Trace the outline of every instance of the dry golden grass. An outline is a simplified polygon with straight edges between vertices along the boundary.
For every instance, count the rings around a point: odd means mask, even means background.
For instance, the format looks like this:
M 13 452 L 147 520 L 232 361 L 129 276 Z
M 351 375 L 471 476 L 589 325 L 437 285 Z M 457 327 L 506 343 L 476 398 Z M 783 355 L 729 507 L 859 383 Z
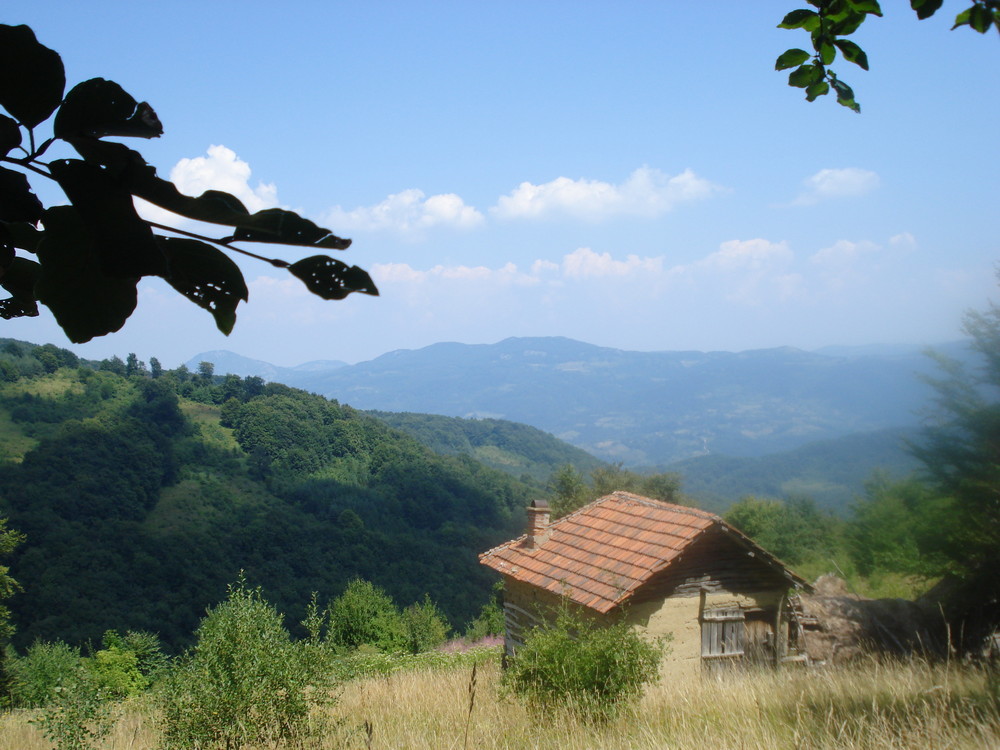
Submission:
M 591 726 L 559 711 L 538 717 L 516 700 L 500 697 L 499 668 L 494 664 L 478 667 L 475 701 L 465 742 L 471 668 L 396 673 L 389 676 L 356 681 L 346 685 L 335 711 L 344 720 L 345 732 L 329 736 L 314 747 L 324 750 L 336 748 L 522 750 L 655 750 L 710 747 L 716 750 L 857 750 L 994 749 L 1000 747 L 1000 707 L 989 696 L 985 673 L 974 669 L 914 664 L 868 665 L 847 669 L 764 672 L 676 682 L 652 687 L 637 706 L 605 726 Z M 104 747 L 116 750 L 154 750 L 158 738 L 151 715 L 134 706 L 125 710 Z M 49 746 L 21 712 L 0 717 L 0 750 L 47 750 Z
M 635 708 L 604 727 L 590 726 L 560 712 L 538 717 L 513 700 L 498 699 L 498 669 L 494 666 L 479 672 L 477 698 L 470 727 L 468 747 L 494 749 L 611 750 L 709 747 L 721 749 L 876 748 L 880 750 L 943 748 L 1000 748 L 1000 712 L 988 698 L 985 675 L 975 670 L 957 671 L 915 663 L 888 667 L 876 664 L 853 669 L 765 672 L 677 682 L 653 687 Z M 469 670 L 449 672 L 401 674 L 352 684 L 346 689 L 338 708 L 356 724 L 367 720 L 373 725 L 371 748 L 462 748 L 467 706 Z M 354 747 L 366 747 L 365 737 L 355 738 Z

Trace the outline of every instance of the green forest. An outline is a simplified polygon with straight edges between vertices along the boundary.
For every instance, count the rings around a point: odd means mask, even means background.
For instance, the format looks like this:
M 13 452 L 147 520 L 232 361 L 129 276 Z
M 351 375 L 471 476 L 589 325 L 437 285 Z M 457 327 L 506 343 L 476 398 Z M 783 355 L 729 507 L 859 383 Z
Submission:
M 209 365 L 196 372 L 163 369 L 154 358 L 148 367 L 133 357 L 84 363 L 65 349 L 8 341 L 1 343 L 0 434 L 0 514 L 25 538 L 7 561 L 23 590 L 10 600 L 17 647 L 39 639 L 98 644 L 108 628 L 156 632 L 172 651 L 186 645 L 206 607 L 220 600 L 242 569 L 251 583 L 265 585 L 269 598 L 293 619 L 300 620 L 312 592 L 331 599 L 356 577 L 379 583 L 399 603 L 418 602 L 428 593 L 456 628 L 471 620 L 490 597 L 492 578 L 477 563 L 476 554 L 520 532 L 524 506 L 540 488 L 461 456 L 442 456 L 377 420 L 338 403 L 261 379 L 214 376 Z

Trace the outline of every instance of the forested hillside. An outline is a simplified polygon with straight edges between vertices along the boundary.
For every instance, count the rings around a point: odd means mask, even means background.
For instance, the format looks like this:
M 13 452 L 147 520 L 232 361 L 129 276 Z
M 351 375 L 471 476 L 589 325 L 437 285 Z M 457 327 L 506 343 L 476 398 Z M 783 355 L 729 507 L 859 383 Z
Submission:
M 521 530 L 526 502 L 539 489 L 463 456 L 441 456 L 381 422 L 334 401 L 252 377 L 216 377 L 207 371 L 163 370 L 154 359 L 148 368 L 133 357 L 86 364 L 64 349 L 0 340 L 0 514 L 27 537 L 9 564 L 24 590 L 10 601 L 20 646 L 39 638 L 98 642 L 107 628 L 153 631 L 174 649 L 186 642 L 207 605 L 220 600 L 242 568 L 251 584 L 263 584 L 273 602 L 297 622 L 314 590 L 324 600 L 340 593 L 349 580 L 359 576 L 379 584 L 404 605 L 430 595 L 457 627 L 474 617 L 488 597 L 492 578 L 476 562 L 477 553 Z
M 468 455 L 483 463 L 512 475 L 547 482 L 556 468 L 569 465 L 582 472 L 589 473 L 602 466 L 603 462 L 590 454 L 529 425 L 491 418 L 477 419 L 466 419 L 427 414 L 370 411 L 371 415 L 411 436 L 438 453 L 449 455 Z

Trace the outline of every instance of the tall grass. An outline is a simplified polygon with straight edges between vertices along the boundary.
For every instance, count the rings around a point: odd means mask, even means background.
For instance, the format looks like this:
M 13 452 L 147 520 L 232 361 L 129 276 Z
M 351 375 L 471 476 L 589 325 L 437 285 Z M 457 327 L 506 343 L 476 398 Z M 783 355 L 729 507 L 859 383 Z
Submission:
M 407 670 L 349 681 L 334 710 L 349 729 L 321 741 L 317 748 L 473 748 L 489 750 L 661 750 L 668 748 L 855 750 L 991 749 L 1000 747 L 1000 705 L 989 689 L 987 674 L 978 668 L 918 662 L 883 664 L 877 662 L 837 669 L 745 673 L 725 677 L 668 681 L 649 690 L 638 703 L 605 725 L 586 724 L 567 712 L 554 710 L 540 716 L 515 699 L 501 697 L 499 666 L 494 662 L 477 664 L 474 706 L 470 712 L 471 666 Z M 148 750 L 156 747 L 155 717 L 138 703 L 123 712 L 106 748 Z M 0 750 L 45 750 L 49 747 L 21 712 L 0 718 Z

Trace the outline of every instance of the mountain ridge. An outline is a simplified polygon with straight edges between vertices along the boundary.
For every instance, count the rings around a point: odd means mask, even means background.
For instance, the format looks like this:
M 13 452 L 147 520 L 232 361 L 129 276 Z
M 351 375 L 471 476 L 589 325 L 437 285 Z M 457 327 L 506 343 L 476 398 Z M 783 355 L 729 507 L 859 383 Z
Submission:
M 637 352 L 593 345 L 562 337 L 510 337 L 494 344 L 442 342 L 415 350 L 399 349 L 355 365 L 290 373 L 283 382 L 367 410 L 432 414 L 464 418 L 492 418 L 522 423 L 541 429 L 600 458 L 636 467 L 666 464 L 710 454 L 750 457 L 793 450 L 814 441 L 918 424 L 916 413 L 931 401 L 931 391 L 918 375 L 932 373 L 936 364 L 917 346 L 832 347 L 827 354 L 786 347 L 736 352 L 663 351 Z M 950 356 L 967 357 L 965 342 L 951 342 L 938 347 Z

